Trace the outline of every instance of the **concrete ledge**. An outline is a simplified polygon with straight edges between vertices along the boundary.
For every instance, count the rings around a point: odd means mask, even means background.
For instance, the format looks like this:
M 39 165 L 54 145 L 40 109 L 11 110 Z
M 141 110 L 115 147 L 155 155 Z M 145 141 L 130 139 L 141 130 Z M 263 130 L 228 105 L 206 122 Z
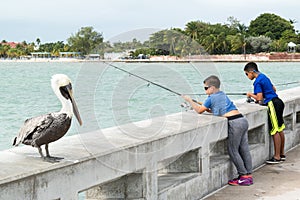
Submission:
M 65 137 L 49 146 L 52 155 L 66 158 L 58 163 L 53 164 L 42 161 L 36 149 L 26 146 L 19 147 L 0 152 L 0 196 L 4 199 L 14 199 L 20 197 L 24 199 L 77 199 L 78 192 L 87 191 L 87 198 L 101 199 L 116 198 L 151 199 L 195 199 L 200 198 L 223 186 L 235 171 L 226 152 L 227 124 L 227 119 L 210 115 L 199 115 L 192 112 L 184 112 L 124 125 L 73 136 Z M 267 130 L 267 112 L 266 107 L 237 101 L 236 103 L 239 109 L 247 118 L 249 122 L 249 141 L 253 158 L 253 166 L 258 167 L 272 154 L 272 146 Z M 286 148 L 288 149 L 299 143 L 300 87 L 280 92 L 279 94 L 285 102 L 286 108 L 284 115 L 287 121 Z

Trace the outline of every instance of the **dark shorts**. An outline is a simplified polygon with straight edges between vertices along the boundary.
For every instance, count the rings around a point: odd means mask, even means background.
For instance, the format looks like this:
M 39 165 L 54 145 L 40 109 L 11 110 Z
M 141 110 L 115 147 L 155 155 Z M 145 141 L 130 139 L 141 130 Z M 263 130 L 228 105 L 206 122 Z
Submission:
M 271 135 L 273 135 L 277 133 L 277 132 L 281 132 L 284 130 L 285 126 L 283 119 L 284 102 L 279 98 L 277 97 L 275 98 L 274 98 L 267 104 L 268 108 L 268 112 L 269 118 L 268 116 L 269 130 Z

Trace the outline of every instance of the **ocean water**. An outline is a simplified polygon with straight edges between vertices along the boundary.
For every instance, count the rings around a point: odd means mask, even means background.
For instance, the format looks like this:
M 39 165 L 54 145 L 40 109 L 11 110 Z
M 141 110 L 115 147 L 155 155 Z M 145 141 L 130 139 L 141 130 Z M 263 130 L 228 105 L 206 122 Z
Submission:
M 185 112 L 180 105 L 183 101 L 180 96 L 123 72 L 100 62 L 65 63 L 43 62 L 38 63 L 0 62 L 0 134 L 0 150 L 12 148 L 12 140 L 17 134 L 25 119 L 39 115 L 60 110 L 61 104 L 53 92 L 50 83 L 51 75 L 59 73 L 66 74 L 72 79 L 75 97 L 84 125 L 79 127 L 77 121 L 73 120 L 71 128 L 67 135 L 83 133 L 90 131 L 142 120 L 178 112 Z M 129 71 L 151 81 L 161 85 L 181 94 L 196 94 L 190 96 L 200 101 L 204 101 L 205 97 L 202 82 L 209 75 L 214 74 L 220 77 L 222 84 L 222 90 L 226 92 L 243 92 L 252 91 L 252 82 L 245 75 L 243 71 L 244 63 L 221 63 L 111 63 L 116 66 Z M 260 71 L 269 76 L 278 91 L 298 86 L 300 84 L 286 84 L 292 82 L 299 81 L 300 63 L 295 62 L 281 63 L 258 63 Z M 229 96 L 232 100 L 245 98 L 244 95 Z

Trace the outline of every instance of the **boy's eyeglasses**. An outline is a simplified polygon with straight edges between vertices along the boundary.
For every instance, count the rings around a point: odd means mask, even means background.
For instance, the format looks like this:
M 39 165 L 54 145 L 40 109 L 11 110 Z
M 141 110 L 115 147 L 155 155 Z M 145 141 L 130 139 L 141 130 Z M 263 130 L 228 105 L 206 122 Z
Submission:
M 252 71 L 245 72 L 245 75 L 248 76 L 248 73 L 251 72 L 257 72 L 254 70 Z
M 204 89 L 207 90 L 211 87 L 209 86 L 205 86 Z

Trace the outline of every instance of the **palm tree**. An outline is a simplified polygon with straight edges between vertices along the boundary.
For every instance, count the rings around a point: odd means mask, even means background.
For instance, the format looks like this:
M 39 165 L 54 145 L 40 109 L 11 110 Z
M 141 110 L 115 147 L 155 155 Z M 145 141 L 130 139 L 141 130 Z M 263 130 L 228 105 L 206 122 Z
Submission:
M 244 50 L 245 52 L 244 46 L 245 48 L 245 43 L 243 35 L 242 36 L 239 32 L 239 34 L 233 35 L 228 35 L 226 38 L 226 39 L 230 44 L 230 52 L 233 53 L 243 53 L 241 52 L 245 53 Z
M 211 34 L 207 36 L 203 39 L 203 45 L 205 48 L 206 52 L 210 54 L 214 54 L 216 45 L 216 38 L 214 34 Z
M 5 50 L 3 45 L 1 43 L 0 45 L 0 58 L 5 56 Z
M 190 36 L 193 40 L 197 40 L 198 36 L 198 23 L 200 23 L 196 21 L 193 21 L 189 22 L 187 25 L 186 23 L 186 28 L 185 30 L 188 36 Z
M 222 33 L 218 34 L 216 38 L 217 39 L 216 44 L 215 54 L 216 53 L 227 53 L 228 51 L 228 44 L 226 39 L 226 35 L 223 31 Z
M 289 19 L 289 22 L 294 25 L 296 23 L 297 23 L 299 22 L 294 19 Z
M 41 42 L 41 41 L 38 37 L 36 40 L 37 45 L 37 49 L 39 49 Z

